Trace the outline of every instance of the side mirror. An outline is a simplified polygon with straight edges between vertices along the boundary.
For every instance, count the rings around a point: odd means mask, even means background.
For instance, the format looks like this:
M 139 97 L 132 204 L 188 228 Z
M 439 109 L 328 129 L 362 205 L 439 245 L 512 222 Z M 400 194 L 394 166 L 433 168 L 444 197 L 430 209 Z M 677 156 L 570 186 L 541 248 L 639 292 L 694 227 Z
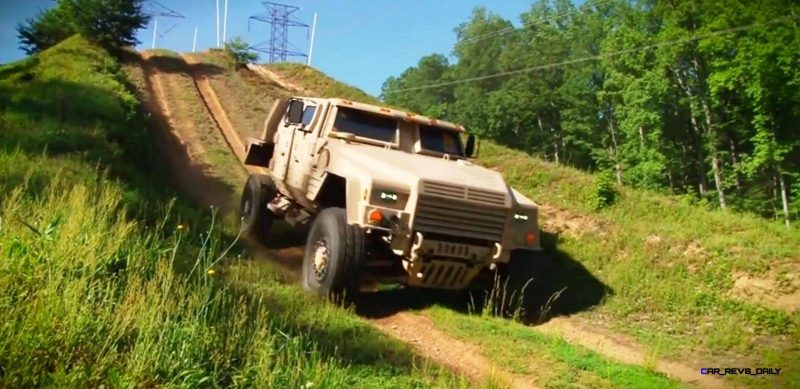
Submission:
M 304 106 L 303 102 L 299 100 L 293 100 L 289 102 L 288 121 L 291 124 L 299 124 L 302 122 L 302 118 Z
M 469 134 L 467 139 L 465 149 L 465 153 L 466 157 L 471 158 L 473 158 L 475 153 L 475 147 L 476 139 L 475 135 L 471 134 Z

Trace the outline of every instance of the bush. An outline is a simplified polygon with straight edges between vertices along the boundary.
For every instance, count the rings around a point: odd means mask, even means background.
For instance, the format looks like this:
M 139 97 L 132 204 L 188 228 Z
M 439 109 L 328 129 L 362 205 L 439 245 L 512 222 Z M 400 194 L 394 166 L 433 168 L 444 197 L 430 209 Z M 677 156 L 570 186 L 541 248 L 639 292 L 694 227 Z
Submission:
M 250 45 L 240 37 L 236 37 L 225 44 L 226 51 L 233 57 L 237 65 L 249 63 L 257 61 L 259 58 L 258 54 L 250 50 Z
M 605 208 L 614 204 L 618 194 L 614 186 L 614 178 L 610 172 L 604 172 L 596 176 L 595 183 L 595 189 L 591 197 L 591 205 L 595 210 L 599 210 Z

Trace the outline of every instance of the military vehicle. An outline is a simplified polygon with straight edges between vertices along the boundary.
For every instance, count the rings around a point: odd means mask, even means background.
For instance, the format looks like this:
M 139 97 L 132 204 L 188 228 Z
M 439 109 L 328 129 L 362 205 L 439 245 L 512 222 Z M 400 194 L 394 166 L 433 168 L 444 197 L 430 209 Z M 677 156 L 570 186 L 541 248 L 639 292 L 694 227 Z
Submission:
M 498 172 L 473 164 L 470 160 L 476 150 L 476 138 L 459 125 L 395 109 L 334 98 L 291 97 L 275 102 L 266 121 L 262 135 L 248 140 L 245 164 L 268 168 L 268 174 L 251 174 L 243 190 L 240 209 L 245 234 L 269 241 L 269 231 L 274 221 L 281 219 L 296 227 L 310 224 L 302 267 L 301 283 L 306 290 L 327 297 L 358 294 L 364 284 L 398 283 L 410 286 L 444 289 L 465 289 L 507 263 L 518 250 L 540 250 L 537 205 L 509 186 Z

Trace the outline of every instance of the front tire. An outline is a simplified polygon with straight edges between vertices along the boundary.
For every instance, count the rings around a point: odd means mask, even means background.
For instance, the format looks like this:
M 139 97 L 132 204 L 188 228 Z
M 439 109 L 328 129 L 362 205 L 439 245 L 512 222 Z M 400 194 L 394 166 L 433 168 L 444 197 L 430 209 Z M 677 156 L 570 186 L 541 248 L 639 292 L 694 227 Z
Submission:
M 261 243 L 266 243 L 275 217 L 267 207 L 267 204 L 274 199 L 277 194 L 277 190 L 271 178 L 265 175 L 254 174 L 249 176 L 242 193 L 240 205 L 240 213 L 243 225 L 242 228 L 243 234 Z
M 347 301 L 352 302 L 358 296 L 361 284 L 363 264 L 366 256 L 366 242 L 364 230 L 358 226 L 348 224 L 345 210 L 341 208 L 326 208 L 319 213 L 311 226 L 306 245 L 301 278 L 303 287 L 305 290 L 338 303 Z

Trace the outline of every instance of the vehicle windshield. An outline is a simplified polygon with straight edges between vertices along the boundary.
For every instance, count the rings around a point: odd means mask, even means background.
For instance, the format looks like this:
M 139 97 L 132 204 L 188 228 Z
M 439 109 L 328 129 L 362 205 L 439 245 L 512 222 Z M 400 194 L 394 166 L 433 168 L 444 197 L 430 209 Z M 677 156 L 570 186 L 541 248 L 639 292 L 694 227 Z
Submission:
M 351 133 L 359 137 L 366 138 L 391 143 L 397 143 L 398 121 L 392 118 L 354 109 L 339 107 L 334 124 L 336 131 Z
M 421 147 L 423 150 L 464 157 L 464 153 L 459 134 L 460 133 L 431 125 L 420 124 L 419 128 Z

